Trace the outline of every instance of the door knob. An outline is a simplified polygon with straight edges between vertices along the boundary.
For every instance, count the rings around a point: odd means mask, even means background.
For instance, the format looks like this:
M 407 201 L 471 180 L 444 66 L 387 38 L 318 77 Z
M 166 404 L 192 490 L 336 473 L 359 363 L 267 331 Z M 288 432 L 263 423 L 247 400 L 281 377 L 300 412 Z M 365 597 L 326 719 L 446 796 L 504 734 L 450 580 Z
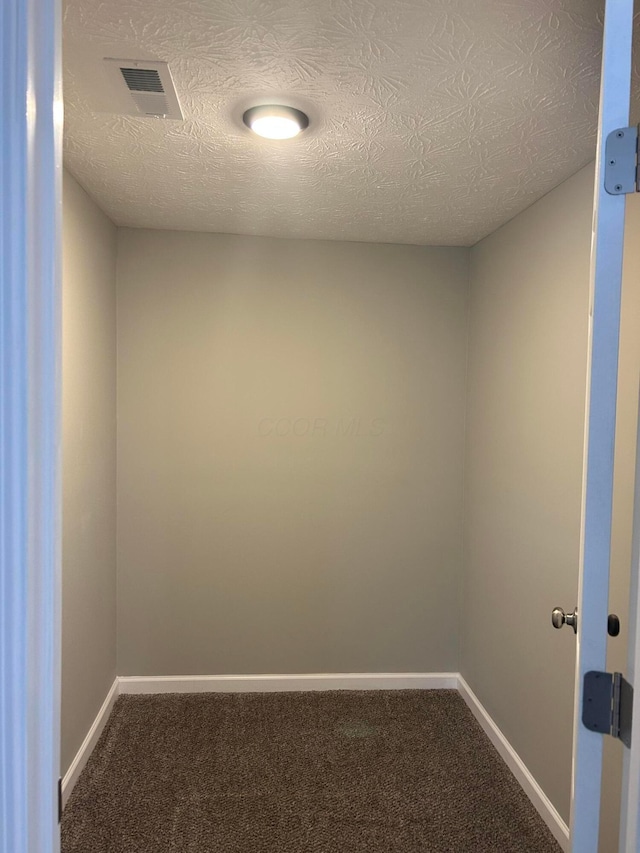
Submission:
M 578 615 L 576 607 L 572 613 L 566 613 L 561 607 L 555 607 L 552 612 L 552 623 L 554 628 L 558 629 L 562 628 L 565 624 L 573 628 L 574 633 L 577 634 L 578 622 Z

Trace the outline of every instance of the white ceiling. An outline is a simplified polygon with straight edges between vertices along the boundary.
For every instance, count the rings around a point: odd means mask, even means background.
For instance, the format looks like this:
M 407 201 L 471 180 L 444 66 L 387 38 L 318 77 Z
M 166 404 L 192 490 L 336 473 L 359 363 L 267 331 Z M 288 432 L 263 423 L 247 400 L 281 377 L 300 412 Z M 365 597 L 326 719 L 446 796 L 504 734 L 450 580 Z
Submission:
M 602 0 L 67 0 L 64 26 L 65 46 L 66 164 L 117 225 L 308 238 L 470 246 L 579 169 L 594 156 Z M 105 56 L 169 61 L 186 120 L 180 122 L 102 113 L 108 93 L 101 65 Z M 302 107 L 311 117 L 311 128 L 295 140 L 275 143 L 257 138 L 241 126 L 245 107 L 264 99 Z

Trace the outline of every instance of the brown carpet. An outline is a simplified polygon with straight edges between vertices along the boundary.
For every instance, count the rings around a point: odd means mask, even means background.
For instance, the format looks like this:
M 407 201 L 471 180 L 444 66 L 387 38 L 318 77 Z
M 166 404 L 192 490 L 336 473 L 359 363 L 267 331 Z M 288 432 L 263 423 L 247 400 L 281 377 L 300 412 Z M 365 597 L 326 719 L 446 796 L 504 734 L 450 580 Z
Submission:
M 62 853 L 370 853 L 486 853 L 558 853 L 558 846 L 456 691 L 353 692 L 126 696 L 118 699 L 109 722 L 66 807 L 62 823 Z

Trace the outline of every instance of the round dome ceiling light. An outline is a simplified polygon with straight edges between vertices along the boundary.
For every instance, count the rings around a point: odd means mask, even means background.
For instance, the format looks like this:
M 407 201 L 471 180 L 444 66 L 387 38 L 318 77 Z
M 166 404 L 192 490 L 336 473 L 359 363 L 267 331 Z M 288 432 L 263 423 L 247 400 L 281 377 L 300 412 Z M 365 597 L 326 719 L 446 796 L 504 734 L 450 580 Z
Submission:
M 294 108 L 280 105 L 260 105 L 248 109 L 243 116 L 244 123 L 255 133 L 265 138 L 277 140 L 293 138 L 308 127 L 309 120 L 306 114 Z

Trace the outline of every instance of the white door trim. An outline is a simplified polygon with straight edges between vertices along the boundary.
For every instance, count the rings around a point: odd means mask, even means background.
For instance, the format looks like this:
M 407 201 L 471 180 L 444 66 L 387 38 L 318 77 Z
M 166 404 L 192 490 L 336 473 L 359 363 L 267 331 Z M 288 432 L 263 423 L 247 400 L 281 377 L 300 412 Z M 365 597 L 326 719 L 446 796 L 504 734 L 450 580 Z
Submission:
M 631 78 L 631 48 L 633 24 L 633 0 L 607 0 L 605 14 L 592 247 L 588 371 L 585 427 L 583 491 L 578 602 L 578 639 L 575 694 L 572 782 L 571 839 L 573 853 L 597 853 L 602 773 L 603 736 L 587 729 L 582 723 L 583 680 L 586 671 L 606 670 L 607 631 L 617 385 L 625 200 L 624 196 L 610 195 L 603 190 L 605 143 L 608 132 L 628 125 Z
M 0 6 L 0 143 L 2 147 L 2 169 L 0 173 L 0 537 L 0 849 L 4 853 L 55 853 L 59 848 L 57 821 L 57 782 L 59 771 L 59 632 L 59 366 L 60 200 L 62 121 L 59 0 L 4 0 Z
M 236 692 L 240 693 L 351 690 L 458 689 L 458 674 L 454 672 L 434 673 L 345 673 L 236 675 L 166 676 L 119 676 L 119 691 L 120 695 L 133 694 Z
M 61 792 L 62 806 L 64 808 L 72 791 L 89 759 L 108 721 L 114 705 L 120 693 L 119 684 L 119 679 L 116 677 L 95 719 L 83 741 L 77 753 L 62 780 Z
M 517 752 L 477 697 L 463 676 L 459 675 L 458 687 L 460 694 L 499 754 L 551 832 L 563 851 L 569 851 L 570 847 L 569 828 L 553 804 Z

